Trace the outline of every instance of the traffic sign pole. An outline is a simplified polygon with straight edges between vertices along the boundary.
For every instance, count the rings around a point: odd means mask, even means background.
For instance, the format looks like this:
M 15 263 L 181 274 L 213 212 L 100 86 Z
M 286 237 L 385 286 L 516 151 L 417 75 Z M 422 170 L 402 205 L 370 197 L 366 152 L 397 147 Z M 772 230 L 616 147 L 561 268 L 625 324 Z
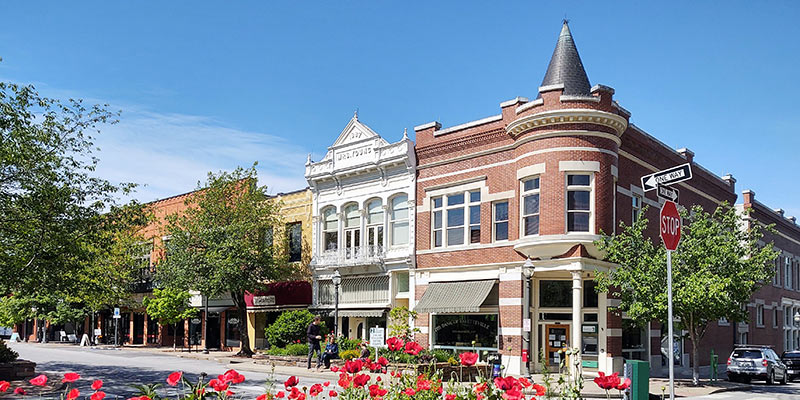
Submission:
M 669 368 L 669 386 L 670 400 L 674 400 L 674 346 L 673 323 L 672 285 L 672 273 L 671 260 L 672 250 L 667 250 L 667 279 L 668 301 L 668 324 Z

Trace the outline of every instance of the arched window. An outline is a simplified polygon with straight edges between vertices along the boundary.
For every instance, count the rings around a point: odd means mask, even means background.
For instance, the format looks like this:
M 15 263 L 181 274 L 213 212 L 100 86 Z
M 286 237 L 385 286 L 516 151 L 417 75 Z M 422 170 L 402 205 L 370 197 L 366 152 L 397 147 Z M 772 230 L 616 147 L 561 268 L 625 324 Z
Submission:
M 350 258 L 356 255 L 356 248 L 360 246 L 360 212 L 357 204 L 353 203 L 344 207 L 344 219 L 345 217 L 344 233 L 345 257 Z
M 369 246 L 371 252 L 379 251 L 383 244 L 384 229 L 383 225 L 384 219 L 384 215 L 382 207 L 382 203 L 380 199 L 374 199 L 366 202 L 367 218 L 367 246 Z
M 403 245 L 409 243 L 409 220 L 408 199 L 407 195 L 404 194 L 393 197 L 391 201 L 390 237 L 391 241 L 391 245 Z
M 322 225 L 323 235 L 323 251 L 332 251 L 338 249 L 338 219 L 335 207 L 328 207 L 323 212 L 323 221 Z

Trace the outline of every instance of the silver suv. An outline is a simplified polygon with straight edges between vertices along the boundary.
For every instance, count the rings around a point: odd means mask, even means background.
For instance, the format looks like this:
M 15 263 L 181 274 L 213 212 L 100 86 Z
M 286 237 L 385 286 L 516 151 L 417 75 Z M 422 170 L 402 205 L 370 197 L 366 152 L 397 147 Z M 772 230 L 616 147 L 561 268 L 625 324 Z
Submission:
M 754 346 L 738 346 L 732 353 L 727 362 L 727 376 L 730 381 L 748 383 L 752 380 L 765 380 L 767 384 L 774 384 L 777 380 L 782 384 L 786 384 L 788 376 L 786 365 L 780 359 L 776 353 L 768 346 Z

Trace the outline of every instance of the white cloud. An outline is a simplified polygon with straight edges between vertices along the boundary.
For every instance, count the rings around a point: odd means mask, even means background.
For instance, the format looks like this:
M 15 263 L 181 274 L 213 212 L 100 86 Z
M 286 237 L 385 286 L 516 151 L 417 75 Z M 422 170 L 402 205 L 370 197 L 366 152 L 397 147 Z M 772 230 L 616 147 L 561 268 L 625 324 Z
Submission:
M 115 182 L 134 182 L 142 185 L 133 197 L 145 202 L 194 190 L 198 181 L 204 181 L 209 171 L 231 170 L 238 166 L 248 167 L 257 160 L 260 184 L 267 185 L 271 193 L 291 191 L 305 187 L 304 166 L 307 151 L 281 137 L 264 133 L 239 130 L 228 127 L 210 118 L 193 115 L 158 113 L 127 106 L 118 124 L 103 127 L 95 142 L 101 150 L 96 154 L 100 160 L 97 170 L 97 175 Z

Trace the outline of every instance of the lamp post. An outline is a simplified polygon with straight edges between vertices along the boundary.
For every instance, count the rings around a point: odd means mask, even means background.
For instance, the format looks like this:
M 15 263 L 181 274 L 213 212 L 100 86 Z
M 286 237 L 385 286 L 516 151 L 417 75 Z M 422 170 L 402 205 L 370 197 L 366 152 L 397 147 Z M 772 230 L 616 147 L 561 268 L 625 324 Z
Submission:
M 204 347 L 203 354 L 209 354 L 208 335 L 208 314 L 209 310 L 208 305 L 208 297 L 203 294 L 204 304 L 203 329 L 203 337 Z
M 339 333 L 338 326 L 338 318 L 339 296 L 339 288 L 342 279 L 339 270 L 335 270 L 332 280 L 333 281 L 335 292 L 335 299 L 334 322 L 334 337 L 338 338 Z
M 525 362 L 525 376 L 529 378 L 531 377 L 530 366 L 530 360 L 532 356 L 531 334 L 530 301 L 530 281 L 534 273 L 535 266 L 529 256 L 522 267 L 522 272 L 525 278 L 524 281 L 523 304 L 523 330 L 525 330 L 523 337 L 526 343 L 525 346 L 528 356 Z

